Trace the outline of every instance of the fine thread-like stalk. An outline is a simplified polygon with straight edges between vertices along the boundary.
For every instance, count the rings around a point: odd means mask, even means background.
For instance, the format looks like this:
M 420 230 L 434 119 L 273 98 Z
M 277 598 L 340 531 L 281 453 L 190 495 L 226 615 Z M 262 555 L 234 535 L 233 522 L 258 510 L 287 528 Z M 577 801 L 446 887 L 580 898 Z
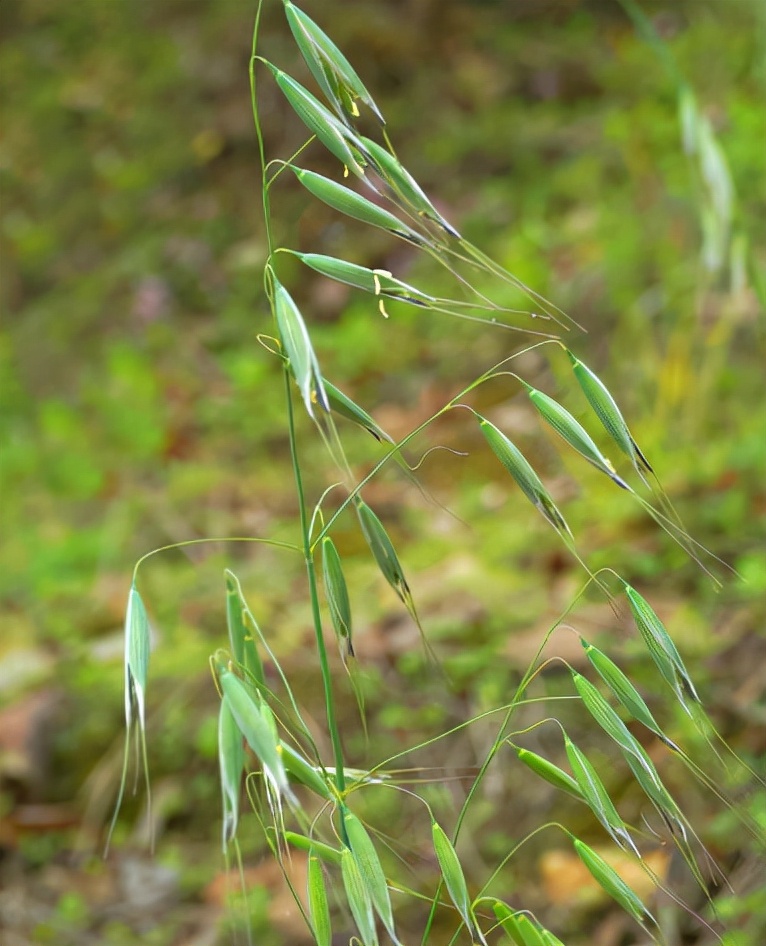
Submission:
M 300 524 L 311 604 L 312 617 L 324 693 L 327 720 L 335 761 L 335 783 L 340 796 L 345 792 L 345 772 L 342 748 L 335 710 L 331 675 L 323 635 L 314 560 L 296 438 L 289 372 L 286 365 L 283 369 L 291 458 L 299 510 Z M 271 224 L 270 200 L 268 174 L 264 140 L 259 118 L 256 83 L 257 40 L 263 4 L 263 0 L 259 0 L 255 19 L 249 68 L 251 99 L 261 166 L 264 223 L 269 251 L 268 266 L 273 258 L 275 250 Z
M 341 798 L 345 791 L 345 775 L 342 748 L 335 711 L 331 675 L 323 635 L 314 560 L 301 472 L 298 455 L 289 374 L 285 367 L 284 374 L 289 436 L 292 464 L 298 502 L 301 531 L 304 543 L 304 550 L 312 612 L 312 617 L 323 685 L 327 720 L 335 759 L 335 779 L 338 792 Z
M 263 217 L 270 259 L 274 251 L 273 239 L 271 229 L 270 197 L 267 179 L 267 165 L 265 153 L 265 145 L 260 124 L 257 100 L 256 75 L 255 67 L 257 43 L 263 4 L 263 0 L 258 0 L 256 12 L 252 39 L 251 56 L 249 64 L 249 75 L 252 110 L 261 168 L 262 184 Z

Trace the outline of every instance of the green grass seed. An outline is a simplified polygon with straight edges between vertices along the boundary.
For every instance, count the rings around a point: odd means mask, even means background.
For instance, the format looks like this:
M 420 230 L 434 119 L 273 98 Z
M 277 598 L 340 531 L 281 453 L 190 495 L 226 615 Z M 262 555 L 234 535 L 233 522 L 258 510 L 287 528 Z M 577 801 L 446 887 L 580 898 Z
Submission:
M 620 450 L 628 456 L 639 474 L 643 471 L 650 473 L 654 472 L 635 442 L 621 412 L 611 394 L 596 374 L 579 360 L 571 351 L 567 350 L 567 354 L 573 366 L 573 372 L 585 396 L 604 427 Z
M 460 861 L 450 840 L 437 821 L 432 821 L 432 833 L 433 845 L 436 856 L 449 896 L 469 931 L 474 929 L 471 912 L 471 905 L 467 885 Z
M 651 915 L 639 897 L 595 851 L 579 839 L 573 836 L 572 840 L 576 852 L 585 866 L 600 886 L 631 915 L 641 924 L 647 919 L 652 919 Z
M 517 946 L 526 946 L 518 925 L 518 914 L 511 910 L 504 902 L 497 900 L 493 905 L 493 910 L 495 916 L 504 932 L 510 937 Z
M 560 768 L 546 759 L 527 749 L 514 747 L 520 761 L 537 775 L 556 788 L 567 792 L 583 801 L 583 793 L 574 778 Z
M 328 99 L 338 106 L 339 113 L 354 118 L 359 114 L 353 101 L 358 98 L 371 110 L 380 124 L 385 125 L 383 116 L 366 87 L 345 56 L 321 28 L 305 13 L 288 0 L 284 0 L 285 15 L 296 42 L 309 69 Z
M 686 826 L 680 809 L 660 778 L 655 766 L 643 748 L 639 746 L 637 753 L 624 753 L 626 762 L 640 787 L 668 822 L 672 822 L 684 838 L 686 838 Z
M 525 946 L 545 946 L 541 928 L 532 921 L 525 913 L 520 913 L 516 916 L 517 928 Z
M 286 829 L 284 832 L 284 838 L 286 842 L 296 849 L 309 852 L 315 855 L 326 864 L 340 866 L 341 863 L 342 851 L 315 839 L 297 833 Z
M 222 843 L 224 854 L 228 845 L 236 835 L 239 819 L 239 806 L 244 759 L 243 737 L 225 698 L 220 705 L 218 725 L 218 748 L 223 810 Z
M 611 706 L 607 702 L 592 683 L 572 670 L 574 682 L 584 704 L 596 721 L 606 733 L 612 737 L 620 748 L 627 764 L 639 785 L 648 797 L 657 807 L 665 817 L 674 821 L 685 836 L 685 827 L 677 804 L 664 785 L 654 765 L 646 751 L 630 732 Z
M 244 597 L 239 580 L 230 570 L 226 569 L 224 573 L 226 589 L 226 612 L 229 637 L 235 661 L 246 670 L 261 687 L 265 685 L 263 666 L 258 650 L 254 632 L 257 626 Z
M 355 507 L 363 534 L 381 572 L 389 584 L 404 603 L 409 606 L 411 599 L 411 594 L 396 552 L 386 531 L 380 520 L 370 507 L 360 499 L 356 498 Z
M 288 358 L 291 370 L 300 390 L 309 415 L 314 418 L 314 405 L 318 403 L 326 412 L 330 413 L 330 407 L 324 387 L 318 362 L 312 347 L 308 331 L 299 309 L 286 289 L 273 276 L 274 286 L 274 305 L 276 318 L 281 340 Z
M 134 706 L 137 716 L 140 730 L 145 732 L 146 716 L 146 693 L 150 648 L 150 627 L 147 613 L 141 596 L 134 583 L 130 589 L 126 611 L 124 635 L 125 639 L 125 657 L 124 661 L 125 683 L 125 706 L 126 724 L 129 732 L 132 726 Z
M 604 698 L 596 687 L 585 677 L 573 669 L 571 673 L 574 684 L 584 705 L 591 715 L 601 727 L 620 747 L 633 751 L 633 747 L 637 742 L 615 711 Z
M 323 578 L 326 596 L 332 624 L 336 635 L 344 662 L 348 656 L 354 656 L 352 637 L 352 619 L 349 596 L 340 557 L 331 538 L 327 535 L 322 542 L 322 556 Z
M 530 386 L 525 384 L 530 399 L 544 420 L 586 460 L 606 475 L 622 488 L 631 491 L 630 487 L 618 476 L 609 460 L 603 455 L 587 432 L 563 406 L 546 394 Z
M 503 930 L 513 941 L 518 946 L 563 946 L 558 939 L 546 930 L 535 920 L 522 911 L 512 911 L 504 902 L 497 900 L 493 905 L 493 911 Z
M 300 783 L 311 789 L 317 795 L 327 801 L 334 801 L 336 797 L 333 789 L 319 770 L 294 748 L 281 740 L 278 748 L 285 771 Z
M 226 612 L 228 633 L 233 655 L 236 662 L 241 665 L 244 661 L 244 644 L 248 635 L 243 616 L 244 606 L 244 601 L 238 579 L 231 571 L 225 569 L 226 601 Z
M 363 534 L 381 572 L 404 605 L 415 622 L 428 657 L 438 666 L 438 660 L 426 637 L 416 609 L 415 603 L 398 557 L 385 529 L 375 513 L 357 495 L 354 499 L 354 504 Z
M 350 132 L 331 112 L 297 81 L 267 61 L 264 61 L 291 107 L 306 126 L 343 165 L 347 169 L 362 178 L 364 174 L 365 162 L 359 150 L 351 145 L 348 140 Z
M 676 747 L 663 733 L 646 703 L 626 675 L 607 655 L 584 639 L 580 640 L 585 649 L 588 660 L 619 702 L 630 714 L 633 718 L 640 722 L 659 737 L 664 742 L 674 748 Z
M 327 277 L 378 296 L 384 295 L 403 302 L 423 307 L 436 300 L 417 289 L 393 277 L 390 272 L 379 269 L 372 269 L 340 259 L 321 254 L 295 252 L 294 254 L 306 265 Z
M 325 885 L 322 865 L 319 857 L 312 848 L 309 854 L 307 876 L 307 894 L 309 909 L 309 917 L 317 946 L 331 946 L 332 940 L 332 930 L 329 906 Z
M 347 124 L 349 116 L 346 111 L 337 74 L 328 65 L 319 43 L 307 26 L 307 22 L 331 44 L 337 49 L 333 43 L 305 13 L 286 0 L 284 7 L 287 21 L 303 59 L 324 95 L 342 121 Z
M 361 873 L 357 860 L 350 848 L 344 848 L 341 854 L 341 873 L 348 904 L 364 946 L 378 946 L 378 939 L 375 924 L 372 901 L 370 893 Z
M 565 749 L 576 781 L 584 799 L 595 816 L 610 835 L 621 847 L 626 846 L 635 852 L 636 848 L 625 823 L 617 811 L 602 781 L 593 766 L 582 751 L 565 735 Z
M 418 234 L 395 216 L 352 190 L 315 172 L 292 166 L 293 171 L 302 185 L 320 200 L 339 212 L 354 219 L 385 230 L 390 233 L 417 245 L 421 245 L 425 242 Z
M 290 793 L 279 745 L 279 740 L 275 736 L 272 715 L 264 711 L 265 703 L 257 701 L 252 691 L 231 671 L 226 670 L 220 676 L 220 683 L 224 696 L 240 731 L 262 765 L 266 774 L 280 793 Z
M 396 157 L 378 143 L 361 135 L 359 141 L 369 162 L 375 167 L 379 174 L 394 192 L 419 215 L 437 224 L 452 236 L 459 238 L 460 234 L 440 215 L 418 183 L 401 164 Z
M 394 943 L 399 942 L 395 932 L 394 920 L 386 878 L 374 844 L 363 824 L 350 810 L 344 807 L 341 812 L 351 850 L 356 858 L 363 879 L 368 889 L 373 906 Z
M 676 692 L 683 704 L 684 693 L 688 695 L 697 703 L 701 702 L 687 670 L 671 637 L 654 611 L 648 603 L 636 590 L 624 582 L 626 594 L 634 620 L 660 673 Z
M 279 735 L 277 725 L 276 718 L 270 706 L 263 698 L 259 692 L 255 693 L 258 698 L 261 714 L 269 728 L 272 737 L 278 753 L 281 752 Z
M 645 750 L 593 684 L 574 670 L 572 672 L 573 680 L 583 703 L 598 724 L 615 741 L 622 751 L 627 763 L 633 772 L 637 780 L 648 796 L 661 808 L 667 812 L 674 814 L 678 812 L 676 804 L 665 788 L 651 760 Z
M 564 946 L 564 944 L 557 936 L 547 929 L 543 929 L 541 932 L 543 938 L 544 946 Z
M 557 531 L 571 537 L 571 532 L 565 520 L 532 467 L 515 444 L 493 424 L 477 413 L 476 416 L 483 434 L 493 452 L 513 478 L 522 491 L 544 517 Z
M 324 379 L 324 385 L 332 411 L 337 413 L 367 430 L 371 435 L 380 442 L 384 441 L 391 444 L 396 443 L 374 420 L 371 415 L 352 400 L 338 388 Z

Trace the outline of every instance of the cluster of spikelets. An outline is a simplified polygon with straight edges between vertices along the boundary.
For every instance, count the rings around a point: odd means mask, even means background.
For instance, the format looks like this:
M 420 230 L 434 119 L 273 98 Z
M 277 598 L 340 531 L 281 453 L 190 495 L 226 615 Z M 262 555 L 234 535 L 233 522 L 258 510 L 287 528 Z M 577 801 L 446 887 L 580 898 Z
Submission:
M 378 516 L 362 498 L 362 488 L 391 459 L 412 476 L 402 451 L 434 418 L 459 408 L 471 410 L 489 447 L 521 490 L 579 561 L 571 529 L 538 474 L 509 436 L 461 401 L 481 384 L 504 375 L 519 383 L 540 416 L 578 455 L 631 495 L 697 562 L 703 550 L 687 535 L 610 392 L 594 372 L 552 335 L 532 346 L 553 344 L 566 352 L 573 374 L 594 416 L 652 499 L 646 499 L 618 472 L 584 427 L 561 404 L 508 370 L 513 354 L 456 394 L 440 411 L 397 444 L 365 410 L 324 377 L 303 315 L 275 272 L 278 253 L 290 253 L 315 272 L 376 296 L 384 316 L 386 299 L 497 326 L 528 331 L 506 320 L 517 312 L 494 303 L 457 268 L 488 274 L 523 291 L 543 309 L 536 316 L 567 324 L 567 318 L 472 245 L 437 210 L 391 148 L 381 112 L 352 66 L 317 24 L 288 0 L 283 7 L 296 43 L 327 104 L 256 53 L 254 37 L 251 77 L 256 127 L 264 156 L 255 91 L 256 68 L 264 63 L 297 116 L 342 165 L 344 178 L 353 175 L 375 195 L 373 201 L 347 186 L 290 162 L 263 160 L 264 196 L 287 167 L 308 193 L 349 218 L 385 230 L 424 251 L 457 278 L 463 298 L 442 299 L 398 279 L 390 273 L 332 257 L 273 246 L 266 198 L 270 251 L 264 277 L 277 331 L 272 345 L 339 468 L 348 496 L 328 515 L 318 504 L 308 520 L 297 461 L 294 466 L 301 513 L 301 542 L 294 545 L 255 538 L 305 556 L 334 765 L 324 764 L 285 674 L 247 604 L 236 576 L 225 573 L 230 651 L 215 654 L 210 663 L 220 695 L 219 740 L 224 852 L 237 845 L 243 775 L 251 805 L 280 864 L 294 847 L 308 855 L 308 888 L 303 912 L 318 946 L 331 946 L 332 926 L 328 879 L 362 946 L 378 946 L 378 920 L 395 944 L 400 944 L 389 891 L 409 888 L 387 876 L 371 833 L 349 807 L 350 796 L 371 784 L 399 790 L 394 776 L 381 769 L 362 771 L 346 768 L 333 704 L 333 685 L 324 647 L 315 560 L 319 554 L 326 609 L 351 681 L 354 653 L 351 604 L 342 562 L 330 532 L 339 515 L 351 508 L 381 573 L 421 629 L 413 597 L 394 545 Z M 530 914 L 487 894 L 491 879 L 472 897 L 455 847 L 467 807 L 492 759 L 508 746 L 533 774 L 584 803 L 617 847 L 635 859 L 656 885 L 664 886 L 644 860 L 638 844 L 640 832 L 622 818 L 594 765 L 560 725 L 570 773 L 514 742 L 509 720 L 539 668 L 533 663 L 507 708 L 496 738 L 449 837 L 427 806 L 434 853 L 441 875 L 422 940 L 427 942 L 437 909 L 449 909 L 475 943 L 500 928 L 518 946 L 561 946 L 561 941 Z M 712 780 L 664 732 L 629 677 L 602 651 L 583 639 L 587 659 L 610 696 L 572 668 L 573 687 L 582 704 L 613 744 L 703 890 L 707 887 L 694 849 L 705 851 L 645 749 L 624 722 L 625 717 L 650 732 L 705 785 L 715 790 Z M 707 739 L 715 737 L 688 671 L 667 630 L 647 601 L 620 576 L 587 574 L 612 599 L 622 595 L 661 679 Z M 144 768 L 149 621 L 134 579 L 126 617 L 125 704 L 128 732 L 136 731 Z M 662 940 L 660 928 L 644 902 L 591 847 L 560 825 L 591 875 L 653 939 Z M 365 429 L 387 450 L 361 483 L 354 483 L 335 424 L 340 417 Z M 369 109 L 379 126 L 384 146 L 358 132 L 359 104 Z M 279 699 L 267 682 L 261 655 L 276 669 L 285 695 Z M 287 396 L 291 443 L 295 445 L 290 384 Z M 617 595 L 610 590 L 607 579 L 618 581 Z M 244 743 L 258 762 L 252 769 Z M 287 827 L 288 811 L 297 831 Z

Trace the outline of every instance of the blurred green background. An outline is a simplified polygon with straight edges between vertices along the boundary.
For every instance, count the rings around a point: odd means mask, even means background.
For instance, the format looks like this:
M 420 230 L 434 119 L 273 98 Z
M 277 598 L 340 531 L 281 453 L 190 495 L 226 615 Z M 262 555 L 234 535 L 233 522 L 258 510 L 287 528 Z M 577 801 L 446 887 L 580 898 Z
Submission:
M 156 635 L 149 705 L 158 856 L 149 858 L 141 793 L 122 811 L 110 860 L 100 858 L 122 759 L 122 615 L 134 562 L 154 547 L 202 537 L 297 535 L 279 367 L 256 338 L 271 329 L 261 284 L 265 255 L 258 159 L 246 76 L 255 3 L 238 0 L 5 0 L 2 6 L 2 336 L 2 545 L 0 549 L 0 930 L 4 943 L 228 943 L 219 844 L 214 692 L 206 656 L 225 641 L 222 569 L 231 566 L 322 731 L 308 609 L 299 561 L 228 542 L 151 558 L 140 579 Z M 721 593 L 632 505 L 553 448 L 510 386 L 483 393 L 482 409 L 529 446 L 593 566 L 610 564 L 649 596 L 696 668 L 716 723 L 753 765 L 763 755 L 766 558 L 764 543 L 763 273 L 766 263 L 764 7 L 747 0 L 642 3 L 721 148 L 733 183 L 731 240 L 721 238 L 700 157 L 684 153 L 675 79 L 616 2 L 604 0 L 409 0 L 309 3 L 305 5 L 354 63 L 385 113 L 400 158 L 463 233 L 588 328 L 570 343 L 616 395 L 691 532 L 747 580 L 727 579 Z M 364 744 L 351 695 L 340 685 L 350 761 L 367 765 L 504 701 L 541 635 L 580 587 L 582 577 L 481 444 L 468 415 L 437 424 L 414 453 L 439 443 L 472 455 L 432 454 L 422 481 L 453 518 L 391 472 L 365 492 L 397 541 L 427 629 L 456 687 L 426 675 L 416 633 L 368 561 L 350 518 L 339 523 L 337 543 L 348 558 L 374 752 Z M 524 339 L 393 305 L 385 322 L 372 301 L 285 265 L 284 276 L 309 321 L 325 373 L 399 437 Z M 407 247 L 338 219 L 286 181 L 272 195 L 278 239 L 295 248 L 342 255 L 444 293 L 450 284 Z M 549 816 L 556 799 L 536 797 L 509 761 L 475 808 L 466 860 L 478 884 L 514 840 Z M 605 906 L 545 885 L 546 850 L 531 845 L 511 878 L 519 898 L 577 944 L 635 942 Z M 306 937 L 250 824 L 251 910 L 259 944 L 302 944 Z M 752 860 L 710 798 L 691 794 L 689 805 L 708 826 L 707 843 L 749 883 Z M 261 80 L 261 106 L 269 156 L 288 157 L 304 133 L 270 81 Z M 306 82 L 278 2 L 266 2 L 261 49 L 271 59 Z M 527 357 L 526 374 L 582 415 L 564 357 Z M 412 765 L 470 769 L 480 762 L 489 731 L 413 758 Z M 311 496 L 315 499 L 334 476 L 318 441 L 300 422 Z M 588 637 L 614 633 L 615 617 L 594 599 L 572 623 Z M 755 906 L 745 896 L 729 907 L 732 924 L 757 940 Z M 361 475 L 379 454 L 352 430 L 348 450 Z M 377 809 L 404 835 L 416 814 L 379 799 Z M 444 780 L 440 790 L 448 824 L 467 784 Z M 314 144 L 302 158 L 312 168 L 334 174 L 333 162 Z M 626 626 L 618 636 L 651 690 Z M 554 674 L 538 693 L 560 694 L 565 682 Z M 554 641 L 576 662 L 579 650 L 560 635 Z M 436 876 L 421 849 L 414 870 Z

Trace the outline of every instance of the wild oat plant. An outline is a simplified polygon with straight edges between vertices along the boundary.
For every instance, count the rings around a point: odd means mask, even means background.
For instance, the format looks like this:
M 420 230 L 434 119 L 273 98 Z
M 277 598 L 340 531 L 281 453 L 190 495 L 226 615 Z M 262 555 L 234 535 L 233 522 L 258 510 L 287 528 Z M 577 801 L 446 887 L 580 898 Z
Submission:
M 563 446 L 603 474 L 604 489 L 622 490 L 711 576 L 720 563 L 688 535 L 662 489 L 652 460 L 636 442 L 613 394 L 579 355 L 560 339 L 577 335 L 574 321 L 461 236 L 396 157 L 381 110 L 349 61 L 320 27 L 290 0 L 283 0 L 288 26 L 317 87 L 313 93 L 264 57 L 258 49 L 258 6 L 250 71 L 253 110 L 262 166 L 262 192 L 268 252 L 263 279 L 273 318 L 259 339 L 281 366 L 299 522 L 294 544 L 254 536 L 250 541 L 281 547 L 304 559 L 325 711 L 325 733 L 312 730 L 268 632 L 261 630 L 235 574 L 224 574 L 229 645 L 212 655 L 210 665 L 220 699 L 219 748 L 224 854 L 241 866 L 242 797 L 254 812 L 266 843 L 286 874 L 291 857 L 307 857 L 307 890 L 290 888 L 316 946 L 342 942 L 374 946 L 388 937 L 393 944 L 512 943 L 522 946 L 561 946 L 560 938 L 506 891 L 503 869 L 524 859 L 526 841 L 543 831 L 560 833 L 594 879 L 635 922 L 635 942 L 673 943 L 675 937 L 655 905 L 658 899 L 689 911 L 706 935 L 734 944 L 717 917 L 713 893 L 727 883 L 655 764 L 663 755 L 674 758 L 763 844 L 763 833 L 745 806 L 729 798 L 713 773 L 725 762 L 745 770 L 711 725 L 700 693 L 676 644 L 647 599 L 612 569 L 589 570 L 560 506 L 517 444 L 472 406 L 474 391 L 499 379 L 526 395 L 533 413 L 558 434 Z M 408 745 L 399 755 L 362 770 L 347 767 L 336 707 L 337 688 L 353 686 L 363 718 L 363 695 L 354 648 L 352 598 L 333 536 L 338 520 L 353 517 L 375 563 L 420 631 L 436 677 L 440 672 L 416 610 L 415 597 L 384 523 L 364 498 L 367 485 L 393 463 L 406 478 L 415 478 L 407 449 L 433 421 L 467 411 L 497 461 L 583 569 L 583 588 L 604 597 L 615 611 L 628 611 L 654 668 L 658 687 L 667 689 L 709 749 L 701 763 L 669 737 L 628 673 L 595 644 L 581 638 L 589 669 L 587 676 L 568 666 L 572 691 L 552 714 L 529 725 L 517 722 L 520 709 L 532 701 L 529 686 L 550 663 L 539 656 L 554 631 L 563 625 L 576 600 L 550 628 L 510 700 L 488 716 L 496 721 L 493 740 L 456 813 L 440 813 L 418 781 L 399 779 L 394 765 L 420 748 Z M 525 332 L 529 340 L 453 395 L 431 418 L 395 442 L 366 409 L 343 392 L 341 379 L 327 377 L 312 346 L 310 313 L 301 312 L 280 277 L 280 263 L 288 254 L 307 268 L 374 297 L 383 316 L 393 302 L 471 321 L 502 339 Z M 541 824 L 506 851 L 484 878 L 468 877 L 459 853 L 466 817 L 488 773 L 503 760 L 584 804 L 616 850 L 621 872 L 562 822 Z M 271 201 L 280 180 L 292 176 L 305 188 L 307 201 L 320 201 L 361 227 L 378 227 L 430 257 L 454 279 L 454 297 L 439 297 L 384 270 L 275 245 Z M 126 615 L 125 702 L 128 736 L 135 733 L 140 763 L 146 772 L 146 699 L 150 623 L 136 581 L 144 557 L 136 567 Z M 436 882 L 427 890 L 405 857 L 395 858 L 372 803 L 362 821 L 359 798 L 370 792 L 398 792 L 422 805 L 422 837 L 412 839 L 420 857 L 430 845 Z M 622 767 L 645 799 L 640 823 L 630 823 L 620 812 L 589 752 L 567 734 L 577 700 L 611 745 L 612 765 Z M 590 428 L 602 427 L 622 467 L 616 468 L 566 406 L 524 380 L 515 367 L 529 350 L 547 353 L 570 371 Z M 261 80 L 274 82 L 311 137 L 293 157 L 267 159 L 255 84 Z M 306 410 L 338 473 L 315 503 L 306 496 L 294 411 Z M 650 853 L 662 846 L 676 849 L 697 892 L 694 909 L 656 870 Z M 348 422 L 370 433 L 378 459 L 363 479 L 356 479 L 344 451 L 342 432 Z M 523 745 L 538 726 L 559 731 L 568 771 Z M 316 140 L 339 161 L 333 179 L 302 166 L 305 147 Z M 334 680 L 325 645 L 325 625 L 333 629 L 348 674 Z M 649 878 L 641 897 L 623 877 L 626 863 Z M 523 294 L 530 311 L 507 306 Z M 332 746 L 330 758 L 319 753 L 319 744 Z M 471 728 L 479 719 L 465 719 L 459 728 Z M 373 139 L 359 127 L 378 129 Z

